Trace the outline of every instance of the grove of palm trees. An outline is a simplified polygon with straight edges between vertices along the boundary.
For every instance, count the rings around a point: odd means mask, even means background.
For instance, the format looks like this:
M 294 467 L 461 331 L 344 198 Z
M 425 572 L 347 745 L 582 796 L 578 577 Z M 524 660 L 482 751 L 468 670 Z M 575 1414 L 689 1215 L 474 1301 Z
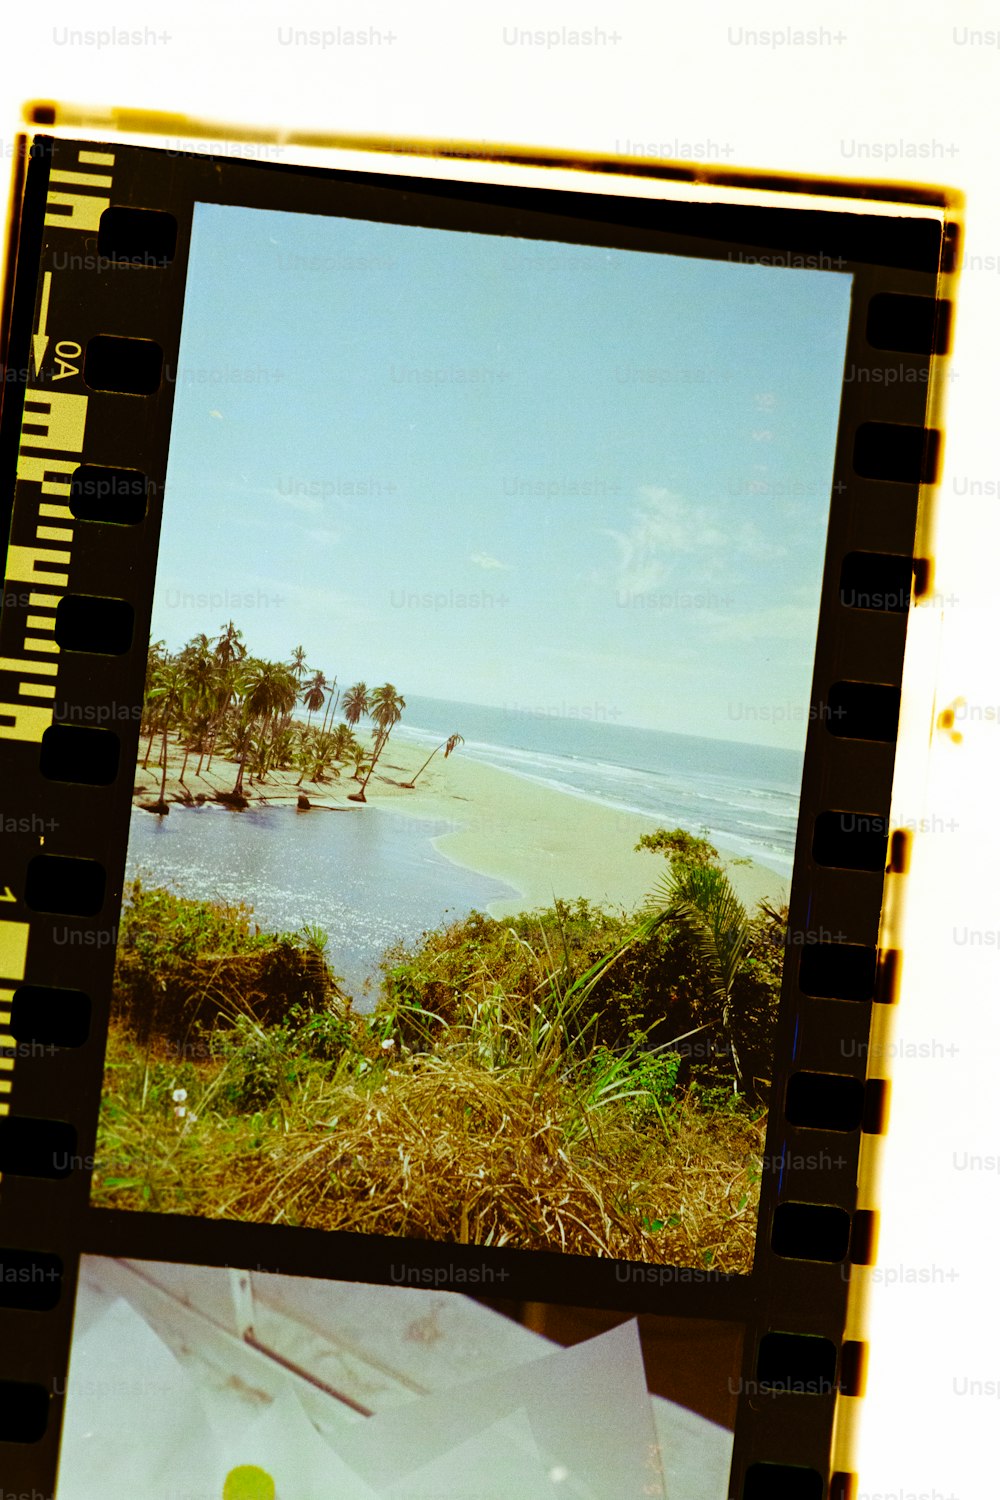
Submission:
M 296 645 L 287 661 L 270 661 L 251 654 L 240 631 L 231 620 L 215 639 L 200 633 L 172 654 L 158 641 L 149 650 L 141 731 L 145 739 L 138 762 L 135 795 L 141 809 L 165 816 L 172 803 L 218 801 L 240 810 L 255 801 L 306 799 L 306 790 L 320 794 L 348 768 L 358 787 L 348 799 L 364 803 L 366 790 L 406 704 L 402 696 L 390 682 L 371 689 L 359 681 L 343 692 L 320 670 L 307 667 L 305 648 Z M 366 716 L 373 729 L 367 738 L 358 726 Z M 299 705 L 306 710 L 305 723 L 293 713 Z

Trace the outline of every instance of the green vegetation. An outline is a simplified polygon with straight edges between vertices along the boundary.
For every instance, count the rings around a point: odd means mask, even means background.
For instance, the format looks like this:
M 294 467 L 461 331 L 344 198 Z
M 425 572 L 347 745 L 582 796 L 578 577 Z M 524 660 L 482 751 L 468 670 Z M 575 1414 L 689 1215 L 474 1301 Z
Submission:
M 347 1004 L 324 958 L 325 935 L 307 929 L 298 934 L 261 934 L 247 905 L 190 900 L 161 889 L 148 889 L 137 879 L 126 889 L 117 945 L 114 997 L 116 1019 L 143 1041 L 168 1035 L 183 1045 L 193 1033 L 247 1017 L 264 1026 L 281 1021 L 293 1001 L 311 1011 Z
M 701 866 L 716 865 L 718 861 L 718 850 L 703 836 L 696 836 L 681 828 L 670 830 L 659 828 L 652 834 L 642 835 L 635 849 L 662 853 L 669 858 L 683 864 Z
M 261 933 L 247 907 L 196 902 L 134 883 L 122 921 L 94 1187 L 96 1204 L 533 1249 L 548 1249 L 746 1272 L 752 1260 L 771 1051 L 781 969 L 781 911 L 745 912 L 706 842 L 658 829 L 642 846 L 672 856 L 665 876 L 638 917 L 609 912 L 581 900 L 499 921 L 477 912 L 384 955 L 379 1003 L 371 1016 L 354 1014 L 328 964 L 323 933 Z

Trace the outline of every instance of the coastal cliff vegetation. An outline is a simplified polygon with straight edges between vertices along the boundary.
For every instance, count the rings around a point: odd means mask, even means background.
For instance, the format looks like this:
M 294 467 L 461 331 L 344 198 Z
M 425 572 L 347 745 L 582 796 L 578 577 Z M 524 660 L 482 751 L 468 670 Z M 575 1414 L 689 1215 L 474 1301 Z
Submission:
M 384 953 L 376 1009 L 359 1015 L 343 991 L 325 932 L 264 933 L 247 906 L 191 900 L 135 880 L 127 893 L 118 944 L 112 1018 L 93 1193 L 97 1205 L 576 1253 L 746 1273 L 752 1260 L 786 914 L 763 903 L 749 913 L 737 899 L 710 843 L 683 831 L 658 829 L 640 841 L 653 857 L 649 900 L 633 913 L 565 900 L 500 921 L 477 911 Z

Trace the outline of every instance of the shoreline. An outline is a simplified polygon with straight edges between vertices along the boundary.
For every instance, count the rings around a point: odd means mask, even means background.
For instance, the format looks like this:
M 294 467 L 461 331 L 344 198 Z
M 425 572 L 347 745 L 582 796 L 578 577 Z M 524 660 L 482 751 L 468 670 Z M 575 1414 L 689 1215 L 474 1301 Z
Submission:
M 593 904 L 632 911 L 641 905 L 666 868 L 666 862 L 634 847 L 641 835 L 665 824 L 654 816 L 605 805 L 460 755 L 436 755 L 411 791 L 404 787 L 427 758 L 426 747 L 392 740 L 370 781 L 365 804 L 348 801 L 348 794 L 360 786 L 345 764 L 339 778 L 324 783 L 298 782 L 297 771 L 272 771 L 263 787 L 244 780 L 249 807 L 284 806 L 296 811 L 300 795 L 308 798 L 308 811 L 359 812 L 370 806 L 424 821 L 451 821 L 456 827 L 432 837 L 432 846 L 454 865 L 500 880 L 519 894 L 487 904 L 487 913 L 496 918 L 582 896 Z M 197 756 L 191 754 L 183 784 L 179 775 L 185 757 L 182 748 L 168 744 L 165 796 L 171 809 L 215 803 L 225 811 L 228 805 L 217 794 L 230 792 L 236 777 L 237 763 L 214 756 L 211 772 L 196 776 Z M 719 857 L 739 898 L 751 911 L 761 898 L 778 905 L 788 901 L 789 878 L 719 846 Z M 133 789 L 133 808 L 159 799 L 162 773 L 155 743 L 147 770 L 137 761 Z

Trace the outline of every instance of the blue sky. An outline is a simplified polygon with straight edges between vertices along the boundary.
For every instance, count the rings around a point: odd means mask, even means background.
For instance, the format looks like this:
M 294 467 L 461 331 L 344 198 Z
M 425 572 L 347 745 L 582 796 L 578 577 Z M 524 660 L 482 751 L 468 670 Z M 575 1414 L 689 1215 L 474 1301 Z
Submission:
M 234 617 L 255 654 L 286 658 L 297 643 L 330 678 L 393 682 L 402 692 L 498 705 L 602 710 L 621 723 L 799 748 L 803 744 L 850 299 L 850 278 L 841 273 L 719 262 L 200 203 L 195 211 L 152 632 L 173 647 Z

